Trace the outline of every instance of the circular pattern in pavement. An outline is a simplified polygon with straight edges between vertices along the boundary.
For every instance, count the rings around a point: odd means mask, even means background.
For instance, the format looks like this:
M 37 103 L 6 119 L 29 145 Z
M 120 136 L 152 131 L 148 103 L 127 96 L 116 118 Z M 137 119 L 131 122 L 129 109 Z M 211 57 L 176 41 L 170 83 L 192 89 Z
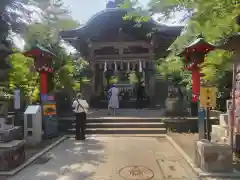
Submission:
M 142 166 L 134 165 L 136 166 L 128 166 L 121 169 L 120 168 L 119 174 L 121 177 L 127 180 L 151 180 L 154 176 L 154 172 L 150 169 L 146 167 Z

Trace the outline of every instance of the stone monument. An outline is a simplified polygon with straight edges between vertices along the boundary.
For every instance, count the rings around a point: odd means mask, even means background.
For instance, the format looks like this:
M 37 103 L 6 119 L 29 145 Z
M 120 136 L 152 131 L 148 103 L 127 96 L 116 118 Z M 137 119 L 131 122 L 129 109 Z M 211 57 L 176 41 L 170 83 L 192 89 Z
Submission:
M 169 86 L 168 89 L 168 94 L 167 98 L 165 102 L 165 106 L 166 110 L 165 115 L 168 116 L 176 117 L 187 116 L 188 114 L 184 107 L 184 98 L 183 100 L 181 89 L 178 87 L 173 86 Z
M 13 169 L 22 164 L 25 159 L 24 145 L 24 141 L 22 140 L 21 140 L 23 136 L 23 129 L 20 127 L 14 127 L 14 121 L 12 117 L 8 116 L 8 99 L 7 95 L 8 91 L 8 72 L 10 67 L 6 59 L 9 54 L 11 54 L 11 50 L 8 49 L 5 45 L 1 44 L 0 45 L 0 99 L 0 171 L 8 171 Z
M 195 142 L 194 158 L 194 162 L 197 167 L 201 169 L 205 172 L 216 173 L 222 173 L 233 172 L 233 167 L 232 150 L 230 146 L 226 144 L 220 143 L 209 142 L 208 140 L 204 139 Z

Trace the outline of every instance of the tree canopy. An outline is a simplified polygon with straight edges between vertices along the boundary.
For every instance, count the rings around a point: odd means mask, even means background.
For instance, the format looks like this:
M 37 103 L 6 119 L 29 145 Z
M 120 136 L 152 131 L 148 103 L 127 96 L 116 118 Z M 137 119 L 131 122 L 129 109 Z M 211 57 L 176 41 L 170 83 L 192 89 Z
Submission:
M 72 19 L 69 15 L 68 9 L 64 9 L 62 0 L 53 1 L 51 0 L 16 0 L 6 1 L 0 2 L 2 21 L 7 24 L 0 27 L 0 32 L 1 40 L 11 39 L 11 31 L 18 33 L 23 37 L 25 44 L 24 51 L 28 50 L 38 45 L 42 46 L 57 56 L 54 60 L 54 66 L 55 70 L 54 75 L 54 89 L 62 88 L 66 88 L 69 90 L 79 89 L 80 86 L 74 75 L 76 72 L 75 67 L 79 57 L 77 54 L 71 54 L 68 50 L 68 45 L 66 45 L 60 40 L 58 35 L 61 30 L 73 29 L 79 26 L 78 22 Z M 10 87 L 11 93 L 15 88 L 19 88 L 24 96 L 32 102 L 37 100 L 39 97 L 39 75 L 34 68 L 34 59 L 25 56 L 18 50 L 14 50 L 14 54 L 8 57 L 11 67 L 9 78 Z M 9 11 L 9 8 L 18 11 Z M 36 19 L 31 19 L 33 14 Z M 23 19 L 20 21 L 16 20 L 18 19 Z M 13 15 L 15 19 L 11 18 Z
M 134 18 L 137 23 L 145 21 L 154 14 L 160 14 L 162 18 L 169 19 L 175 13 L 181 11 L 182 17 L 180 20 L 184 21 L 184 29 L 182 33 L 170 47 L 172 52 L 166 59 L 159 59 L 156 68 L 159 73 L 167 79 L 170 77 L 179 84 L 183 84 L 191 88 L 191 77 L 189 72 L 182 70 L 184 60 L 176 55 L 181 51 L 200 34 L 204 36 L 205 40 L 214 44 L 235 32 L 239 32 L 239 27 L 236 23 L 236 18 L 240 13 L 240 5 L 227 0 L 213 0 L 209 1 L 203 0 L 195 1 L 191 0 L 187 1 L 183 0 L 150 0 L 148 8 L 144 8 L 139 4 L 137 0 L 121 0 L 114 2 L 121 8 L 136 8 L 132 14 L 129 14 L 123 19 Z M 74 74 L 83 68 L 76 68 L 84 62 L 78 59 L 78 56 L 69 54 L 66 50 L 58 36 L 59 31 L 63 30 L 72 29 L 78 27 L 79 23 L 73 20 L 69 14 L 68 9 L 64 8 L 62 0 L 53 1 L 51 0 L 2 0 L 0 3 L 0 20 L 1 24 L 0 31 L 0 38 L 1 42 L 5 41 L 10 32 L 15 32 L 20 33 L 25 41 L 25 49 L 29 49 L 38 43 L 48 49 L 56 55 L 58 59 L 55 63 L 57 69 L 55 77 L 55 85 L 61 87 L 79 87 L 74 80 Z M 202 67 L 202 71 L 205 75 L 205 79 L 214 84 L 222 91 L 228 89 L 231 85 L 231 52 L 220 50 L 215 50 L 208 54 Z M 35 73 L 31 72 L 25 68 L 32 65 L 32 60 L 21 55 L 21 52 L 16 51 L 16 53 L 9 57 L 13 67 L 10 78 L 11 83 L 11 87 L 22 85 L 24 92 L 29 92 L 29 88 L 31 88 L 38 77 Z M 19 72 L 25 73 L 29 72 L 29 76 L 23 75 L 18 75 Z M 28 88 L 25 87 L 26 82 L 28 84 Z M 19 64 L 17 62 L 24 62 Z
M 213 0 L 209 1 L 203 0 L 196 1 L 192 0 L 187 1 L 183 0 L 150 0 L 148 9 L 143 11 L 144 8 L 136 8 L 137 14 L 142 18 L 137 18 L 130 14 L 124 19 L 132 18 L 136 19 L 136 23 L 146 20 L 150 15 L 157 14 L 164 20 L 171 18 L 177 12 L 181 12 L 182 18 L 177 17 L 184 25 L 184 29 L 180 35 L 170 47 L 171 51 L 168 57 L 164 59 L 160 59 L 156 68 L 159 73 L 166 79 L 170 76 L 172 80 L 178 80 L 178 84 L 183 84 L 190 88 L 191 88 L 191 75 L 189 72 L 182 70 L 184 59 L 177 56 L 184 48 L 196 39 L 198 35 L 203 35 L 206 41 L 215 44 L 220 40 L 226 38 L 233 33 L 239 32 L 240 28 L 236 22 L 236 18 L 240 13 L 240 4 L 233 1 L 223 0 Z M 205 73 L 204 79 L 218 87 L 219 91 L 225 93 L 224 97 L 229 96 L 231 88 L 231 83 L 232 65 L 231 59 L 232 53 L 227 51 L 219 50 L 214 50 L 205 57 L 205 61 L 202 65 L 202 73 Z M 138 1 L 125 0 L 121 7 L 127 8 L 124 4 L 132 7 L 137 5 Z

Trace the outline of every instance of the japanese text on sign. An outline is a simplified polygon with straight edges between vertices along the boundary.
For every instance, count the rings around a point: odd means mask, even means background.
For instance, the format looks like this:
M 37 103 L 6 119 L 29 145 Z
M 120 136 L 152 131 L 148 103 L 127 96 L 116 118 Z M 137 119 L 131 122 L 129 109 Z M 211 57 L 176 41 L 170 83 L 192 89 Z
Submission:
M 216 105 L 216 97 L 217 89 L 214 87 L 201 87 L 200 90 L 200 107 L 215 107 Z

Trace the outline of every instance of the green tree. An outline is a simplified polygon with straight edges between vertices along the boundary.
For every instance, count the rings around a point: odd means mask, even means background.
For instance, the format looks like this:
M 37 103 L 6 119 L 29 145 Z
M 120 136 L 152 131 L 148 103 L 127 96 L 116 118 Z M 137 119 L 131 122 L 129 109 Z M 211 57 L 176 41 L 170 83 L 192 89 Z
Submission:
M 234 4 L 233 1 L 223 0 L 217 0 L 207 1 L 203 0 L 197 1 L 189 0 L 191 1 L 177 0 L 152 0 L 150 4 L 152 12 L 156 13 L 160 13 L 164 14 L 165 18 L 169 18 L 171 13 L 178 11 L 182 11 L 185 15 L 182 18 L 186 20 L 186 24 L 183 32 L 172 45 L 171 48 L 174 54 L 178 54 L 187 45 L 195 39 L 197 35 L 202 34 L 208 42 L 215 44 L 221 39 L 225 38 L 229 35 L 235 32 L 239 32 L 239 27 L 236 23 L 235 17 L 240 14 L 240 4 Z M 204 64 L 202 66 L 202 72 L 205 74 L 204 79 L 213 84 L 217 86 L 220 92 L 220 96 L 225 97 L 224 102 L 229 96 L 231 85 L 231 76 L 232 72 L 231 61 L 231 54 L 232 53 L 220 50 L 215 50 L 210 53 L 206 56 Z M 225 107 L 225 101 L 223 106 Z M 191 81 L 189 83 L 191 86 Z
M 8 36 L 10 31 L 17 33 L 21 33 L 29 23 L 32 23 L 34 18 L 32 17 L 37 13 L 39 12 L 37 8 L 39 7 L 41 8 L 45 6 L 53 3 L 53 0 L 1 0 L 0 3 L 0 25 L 1 23 L 0 32 L 0 41 L 5 40 Z M 58 0 L 54 2 L 59 6 L 62 2 L 62 0 Z
M 11 67 L 9 75 L 9 85 L 11 93 L 13 93 L 14 88 L 20 89 L 24 97 L 26 97 L 30 102 L 30 103 L 37 100 L 38 99 L 39 91 L 39 78 L 38 74 L 34 69 L 34 63 L 33 59 L 24 56 L 23 54 L 19 53 L 15 53 L 9 56 L 9 61 L 11 65 Z
M 52 7 L 46 6 L 41 7 L 45 12 L 43 20 L 41 23 L 36 23 L 29 25 L 25 34 L 24 33 L 24 38 L 26 42 L 26 49 L 30 49 L 38 44 L 44 47 L 56 55 L 57 59 L 54 60 L 54 66 L 56 70 L 54 76 L 55 88 L 76 89 L 80 86 L 78 81 L 76 80 L 74 75 L 76 63 L 76 56 L 70 54 L 63 45 L 63 42 L 59 38 L 59 32 L 62 30 L 66 30 L 75 28 L 79 26 L 79 23 L 73 20 L 62 7 L 58 2 L 50 6 Z M 46 17 L 53 17 L 51 18 L 44 18 Z

